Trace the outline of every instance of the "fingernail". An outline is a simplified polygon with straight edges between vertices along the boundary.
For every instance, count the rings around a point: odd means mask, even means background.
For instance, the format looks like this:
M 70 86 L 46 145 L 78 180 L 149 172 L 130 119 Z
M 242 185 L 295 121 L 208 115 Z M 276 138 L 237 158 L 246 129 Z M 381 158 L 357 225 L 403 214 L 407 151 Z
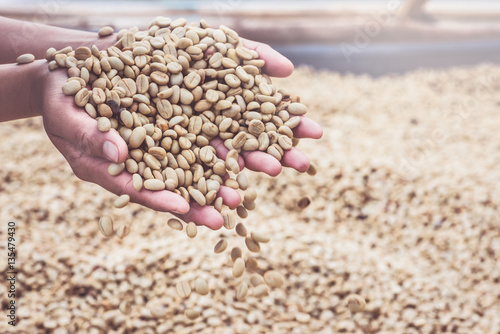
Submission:
M 103 150 L 104 154 L 108 159 L 109 160 L 113 162 L 118 162 L 118 150 L 116 146 L 111 142 L 110 141 L 106 141 L 103 146 Z

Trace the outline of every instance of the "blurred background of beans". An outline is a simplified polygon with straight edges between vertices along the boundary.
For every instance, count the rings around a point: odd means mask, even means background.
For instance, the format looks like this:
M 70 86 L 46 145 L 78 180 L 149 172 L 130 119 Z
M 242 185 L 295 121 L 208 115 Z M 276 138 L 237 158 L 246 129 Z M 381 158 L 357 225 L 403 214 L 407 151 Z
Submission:
M 8 333 L 322 333 L 478 333 L 500 333 L 500 230 L 499 226 L 500 134 L 500 66 L 485 63 L 499 62 L 500 8 L 498 1 L 253 1 L 243 0 L 126 2 L 37 0 L 33 1 L 0 2 L 0 15 L 95 31 L 108 23 L 118 29 L 137 25 L 142 29 L 157 15 L 206 19 L 213 26 L 224 23 L 246 37 L 270 43 L 299 65 L 292 77 L 274 82 L 298 95 L 311 111 L 310 116 L 324 126 L 325 134 L 321 141 L 302 140 L 299 145 L 316 165 L 318 172 L 314 177 L 285 169 L 278 179 L 250 172 L 249 183 L 256 185 L 258 207 L 250 213 L 247 226 L 273 236 L 258 257 L 246 257 L 258 261 L 257 273 L 275 269 L 285 276 L 284 288 L 272 289 L 266 297 L 249 296 L 245 302 L 236 300 L 238 283 L 231 274 L 231 258 L 213 252 L 213 246 L 226 231 L 214 232 L 199 228 L 195 240 L 165 226 L 170 216 L 132 204 L 118 211 L 111 208 L 116 197 L 98 186 L 78 180 L 45 135 L 40 117 L 0 125 L 0 136 L 4 142 L 0 151 L 0 217 L 11 217 L 19 224 L 19 324 Z M 110 210 L 118 224 L 131 224 L 129 237 L 105 239 L 99 234 L 97 218 Z M 176 297 L 176 282 L 204 276 L 212 292 L 205 297 L 193 292 L 187 302 Z M 345 304 L 351 294 L 358 294 L 366 300 L 366 310 L 352 315 Z M 378 25 L 373 13 L 385 12 L 391 4 L 405 4 L 393 13 L 391 23 Z M 154 319 L 146 310 L 159 304 L 169 306 L 166 318 Z M 122 315 L 118 309 L 122 302 L 132 303 L 130 315 Z M 0 305 L 6 308 L 6 285 L 0 285 Z M 306 195 L 312 201 L 303 211 L 296 204 Z M 184 312 L 202 313 L 198 321 L 187 321 Z M 246 244 L 228 238 L 228 249 Z M 6 261 L 0 261 L 0 273 L 6 277 Z M 401 75 L 378 75 L 412 70 Z M 338 71 L 372 75 L 344 75 Z
M 292 1 L 231 0 L 191 1 L 106 1 L 26 0 L 22 1 L 1 1 L 0 15 L 27 20 L 32 20 L 60 26 L 97 31 L 101 27 L 110 23 L 117 30 L 137 25 L 141 30 L 153 16 L 159 15 L 175 17 L 182 16 L 192 20 L 203 18 L 215 25 L 224 24 L 238 31 L 241 36 L 270 44 L 288 57 L 297 65 L 310 65 L 317 69 L 324 68 L 341 72 L 364 73 L 379 75 L 392 72 L 401 72 L 422 67 L 440 68 L 464 65 L 471 65 L 486 61 L 498 62 L 500 50 L 500 3 L 494 0 L 466 1 L 440 0 L 380 0 L 330 1 L 326 0 Z

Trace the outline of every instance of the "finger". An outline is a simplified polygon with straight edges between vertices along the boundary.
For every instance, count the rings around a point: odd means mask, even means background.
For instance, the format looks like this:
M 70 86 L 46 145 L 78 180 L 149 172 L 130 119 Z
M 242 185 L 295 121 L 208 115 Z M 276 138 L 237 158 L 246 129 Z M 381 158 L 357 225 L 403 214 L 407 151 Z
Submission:
M 294 137 L 299 138 L 310 138 L 317 139 L 321 138 L 323 134 L 323 130 L 319 124 L 309 118 L 301 116 L 301 120 L 298 126 L 293 129 Z
M 215 148 L 217 156 L 221 159 L 225 160 L 227 155 L 229 151 L 225 146 L 222 140 L 218 136 L 210 141 L 210 144 Z M 240 170 L 244 169 L 245 165 L 243 158 L 240 156 L 238 156 L 238 162 L 240 169 Z
M 281 163 L 277 159 L 270 155 L 266 153 L 259 151 L 253 151 L 251 152 L 243 152 L 242 155 L 245 161 L 245 164 L 248 169 L 259 172 L 263 172 L 271 176 L 277 176 L 281 172 L 282 168 Z
M 77 148 L 65 139 L 53 136 L 50 137 L 52 141 L 62 154 L 66 157 L 76 176 L 86 181 L 93 182 L 118 195 L 126 194 L 130 196 L 131 201 L 145 206 L 158 211 L 167 212 L 186 213 L 190 209 L 189 205 L 181 196 L 169 191 L 151 191 L 143 188 L 141 191 L 136 191 L 132 183 L 132 175 L 125 171 L 116 176 L 109 175 L 108 171 L 109 162 L 103 159 L 85 155 Z
M 221 186 L 218 193 L 218 196 L 223 198 L 223 203 L 232 209 L 236 208 L 241 202 L 241 198 L 238 192 L 235 190 L 229 187 L 223 186 Z
M 285 152 L 281 162 L 284 166 L 293 168 L 300 172 L 306 172 L 309 167 L 310 163 L 309 159 L 304 153 L 293 147 L 291 149 Z
M 127 145 L 115 129 L 105 132 L 99 131 L 97 127 L 97 121 L 81 110 L 75 107 L 67 111 L 67 116 L 65 120 L 65 128 L 62 132 L 62 136 L 70 141 L 88 155 L 105 159 L 112 162 L 119 163 L 123 162 L 127 159 L 128 149 Z
M 186 222 L 193 222 L 198 225 L 202 225 L 206 226 L 211 229 L 215 230 L 220 229 L 223 225 L 224 221 L 222 215 L 214 208 L 210 206 L 203 206 L 203 207 L 196 203 L 191 203 L 191 207 L 190 211 L 185 214 L 176 214 L 176 216 Z
M 263 69 L 264 72 L 270 76 L 279 77 L 286 77 L 292 74 L 294 67 L 291 61 L 270 47 L 269 45 L 249 40 L 243 39 L 245 47 L 254 50 L 258 53 L 260 58 L 264 60 L 266 63 Z

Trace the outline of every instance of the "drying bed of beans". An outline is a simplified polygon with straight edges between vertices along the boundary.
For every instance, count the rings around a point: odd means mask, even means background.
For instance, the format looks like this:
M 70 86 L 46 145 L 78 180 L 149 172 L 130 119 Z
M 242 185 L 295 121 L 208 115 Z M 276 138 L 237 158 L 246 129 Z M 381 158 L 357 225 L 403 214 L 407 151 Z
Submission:
M 248 182 L 255 185 L 258 210 L 253 211 L 245 225 L 272 236 L 272 243 L 261 245 L 260 253 L 244 253 L 243 258 L 252 265 L 245 276 L 235 278 L 231 251 L 214 255 L 214 245 L 224 238 L 229 249 L 246 247 L 244 239 L 232 231 L 199 229 L 194 240 L 166 224 L 173 217 L 134 205 L 110 210 L 116 198 L 98 186 L 75 179 L 68 165 L 43 134 L 41 119 L 25 120 L 0 125 L 4 148 L 1 153 L 0 186 L 1 216 L 17 221 L 18 247 L 19 322 L 15 333 L 270 333 L 495 333 L 500 330 L 499 273 L 500 234 L 497 219 L 500 203 L 497 189 L 500 135 L 497 130 L 500 83 L 500 67 L 485 65 L 467 69 L 458 68 L 445 71 L 419 71 L 405 75 L 373 78 L 299 69 L 289 79 L 275 80 L 278 86 L 298 92 L 323 126 L 326 134 L 320 141 L 300 142 L 298 148 L 307 152 L 318 169 L 314 178 L 285 169 L 278 178 L 248 172 Z M 239 285 L 244 281 L 251 290 L 252 282 L 272 270 L 285 275 L 282 288 L 269 290 L 267 295 L 238 300 Z M 104 211 L 110 211 L 116 221 L 131 221 L 128 237 L 103 239 L 96 222 Z M 183 282 L 191 282 L 193 291 L 187 299 L 177 296 Z M 361 303 L 354 295 L 362 296 L 367 306 L 355 315 L 347 309 Z M 303 210 L 297 204 L 307 194 L 313 201 Z M 2 308 L 7 302 L 5 285 L 0 286 Z M 200 277 L 207 283 L 210 293 L 203 295 L 205 287 Z

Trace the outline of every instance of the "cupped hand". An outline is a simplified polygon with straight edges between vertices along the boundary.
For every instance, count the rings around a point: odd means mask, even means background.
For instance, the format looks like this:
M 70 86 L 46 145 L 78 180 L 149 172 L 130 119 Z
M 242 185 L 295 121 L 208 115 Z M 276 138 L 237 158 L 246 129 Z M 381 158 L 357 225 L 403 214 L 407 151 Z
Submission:
M 310 162 L 306 155 L 295 148 L 290 149 L 292 150 L 285 151 L 281 162 L 269 154 L 260 151 L 246 152 L 241 153 L 242 159 L 239 159 L 240 168 L 246 167 L 251 170 L 265 173 L 272 176 L 277 176 L 281 171 L 283 166 L 293 168 L 300 172 L 304 172 L 308 169 Z M 294 67 L 292 63 L 285 57 L 270 47 L 269 45 L 244 39 L 244 43 L 245 47 L 256 51 L 261 59 L 266 63 L 263 69 L 264 73 L 272 77 L 286 77 L 292 74 Z M 309 138 L 318 139 L 322 137 L 323 131 L 320 125 L 308 118 L 301 116 L 301 121 L 297 127 L 293 130 L 294 137 L 299 138 Z M 216 138 L 210 142 L 217 151 L 219 157 L 224 159 L 229 151 L 224 145 L 220 138 Z
M 95 183 L 118 195 L 128 194 L 133 202 L 140 204 L 158 211 L 173 213 L 184 221 L 190 221 L 215 229 L 221 228 L 223 219 L 219 212 L 212 207 L 201 207 L 195 204 L 190 205 L 180 196 L 167 190 L 159 191 L 152 191 L 144 189 L 138 192 L 133 187 L 131 174 L 125 171 L 116 176 L 109 175 L 108 168 L 111 162 L 122 163 L 127 159 L 128 149 L 127 145 L 116 130 L 112 129 L 108 132 L 100 132 L 97 128 L 97 121 L 89 116 L 84 109 L 76 106 L 73 97 L 66 96 L 62 93 L 61 88 L 68 78 L 64 70 L 56 70 L 46 76 L 43 92 L 42 115 L 45 129 L 49 138 L 66 159 L 77 177 L 83 180 Z M 239 204 L 240 196 L 235 190 L 222 186 L 218 195 L 223 197 L 224 203 L 233 208 Z
M 144 189 L 138 192 L 132 187 L 132 175 L 125 171 L 116 176 L 109 175 L 107 170 L 111 162 L 122 163 L 127 159 L 128 147 L 116 130 L 112 129 L 108 132 L 100 132 L 97 128 L 97 121 L 88 115 L 83 108 L 77 107 L 72 96 L 65 96 L 60 88 L 67 80 L 67 75 L 64 70 L 56 70 L 44 76 L 41 92 L 41 111 L 45 129 L 51 141 L 67 160 L 76 176 L 83 180 L 95 183 L 118 195 L 129 194 L 131 201 L 158 211 L 169 212 L 187 222 L 192 221 L 199 225 L 204 225 L 212 229 L 219 229 L 223 224 L 223 219 L 220 213 L 211 206 L 201 207 L 195 203 L 188 204 L 181 196 L 169 191 L 151 191 Z M 282 166 L 291 167 L 303 172 L 309 167 L 309 159 L 302 153 L 294 148 L 285 153 L 281 163 L 273 157 L 263 152 L 246 152 L 242 154 L 245 166 L 252 170 L 261 171 L 273 176 L 280 173 Z M 260 57 L 266 61 L 265 72 L 271 76 L 289 76 L 294 68 L 290 61 L 266 45 L 251 41 L 245 40 L 245 46 L 258 52 Z M 304 116 L 301 122 L 294 132 L 296 137 L 320 138 L 322 134 L 321 126 Z M 222 186 L 218 194 L 229 207 L 234 208 L 240 203 L 241 199 L 238 192 L 230 188 Z M 227 154 L 227 150 L 220 139 L 216 139 L 211 142 L 221 156 Z

